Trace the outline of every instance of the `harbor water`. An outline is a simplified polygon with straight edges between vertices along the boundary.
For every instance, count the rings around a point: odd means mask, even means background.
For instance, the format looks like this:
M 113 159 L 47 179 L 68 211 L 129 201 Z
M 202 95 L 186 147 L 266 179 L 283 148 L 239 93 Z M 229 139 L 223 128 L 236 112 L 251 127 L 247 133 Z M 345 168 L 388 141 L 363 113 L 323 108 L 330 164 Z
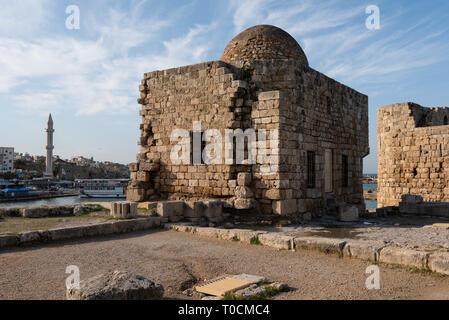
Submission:
M 88 202 L 114 202 L 123 200 L 125 199 L 109 198 L 81 198 L 77 196 L 70 197 L 63 197 L 48 199 L 37 200 L 17 202 L 0 203 L 0 208 L 12 208 L 29 207 L 33 207 L 47 205 L 65 205 L 78 204 Z
M 0 208 L 7 208 L 30 207 L 48 205 L 64 205 L 77 204 L 85 202 L 114 202 L 119 199 L 113 198 L 79 198 L 77 195 L 72 197 L 67 197 L 48 199 L 18 202 L 0 203 Z M 377 200 L 365 200 L 366 208 L 377 208 Z M 364 190 L 373 190 L 377 189 L 377 184 L 364 184 L 363 187 Z

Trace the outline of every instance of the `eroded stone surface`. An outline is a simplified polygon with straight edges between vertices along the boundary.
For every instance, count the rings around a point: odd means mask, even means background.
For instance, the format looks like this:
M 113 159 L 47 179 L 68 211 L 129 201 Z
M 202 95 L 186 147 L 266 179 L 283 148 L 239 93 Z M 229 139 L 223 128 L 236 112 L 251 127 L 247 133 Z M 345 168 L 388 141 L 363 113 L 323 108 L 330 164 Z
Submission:
M 113 272 L 100 275 L 80 282 L 80 289 L 67 289 L 67 299 L 70 300 L 157 300 L 162 298 L 164 291 L 163 286 L 137 273 L 128 271 L 115 271 Z

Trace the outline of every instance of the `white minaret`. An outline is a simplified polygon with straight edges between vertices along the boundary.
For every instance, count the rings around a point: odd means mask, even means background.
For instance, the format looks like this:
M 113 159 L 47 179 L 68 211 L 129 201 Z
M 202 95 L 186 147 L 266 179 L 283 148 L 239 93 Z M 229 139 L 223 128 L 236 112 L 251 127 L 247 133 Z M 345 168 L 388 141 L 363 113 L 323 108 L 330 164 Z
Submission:
M 55 130 L 53 128 L 53 120 L 51 114 L 50 114 L 48 119 L 46 133 L 47 131 L 47 144 L 46 148 L 47 152 L 46 157 L 46 169 L 45 176 L 52 177 L 53 175 L 53 148 L 54 150 L 53 141 L 53 134 Z

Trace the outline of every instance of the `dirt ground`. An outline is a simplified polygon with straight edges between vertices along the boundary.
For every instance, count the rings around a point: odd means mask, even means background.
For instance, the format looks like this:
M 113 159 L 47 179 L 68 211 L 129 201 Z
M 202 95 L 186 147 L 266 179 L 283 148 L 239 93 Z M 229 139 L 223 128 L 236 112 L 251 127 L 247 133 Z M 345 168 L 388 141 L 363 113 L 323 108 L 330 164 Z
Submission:
M 0 234 L 5 233 L 12 233 L 16 234 L 21 232 L 45 230 L 60 228 L 84 226 L 97 224 L 105 222 L 112 218 L 110 217 L 109 212 L 95 212 L 79 216 L 67 216 L 53 217 L 35 218 L 13 217 L 0 217 Z M 144 217 L 152 215 L 152 211 L 139 209 L 138 216 Z
M 40 218 L 36 219 L 19 217 L 9 217 L 0 219 L 0 233 L 17 233 L 29 231 L 35 231 L 53 229 L 55 228 L 72 227 L 90 225 L 105 222 L 108 220 L 104 217 L 96 216 L 81 216 L 79 217 L 71 216 L 69 217 L 56 217 Z
M 187 298 L 181 292 L 197 283 L 224 274 L 236 274 L 245 273 L 266 276 L 269 280 L 285 282 L 293 289 L 276 297 L 278 299 L 449 299 L 449 277 L 432 274 L 423 274 L 409 271 L 405 269 L 380 265 L 380 290 L 369 290 L 365 288 L 367 262 L 325 255 L 317 252 L 302 251 L 292 252 L 234 242 L 223 241 L 172 231 L 156 230 L 156 231 L 64 242 L 25 248 L 16 248 L 0 252 L 0 299 L 65 299 L 66 266 L 75 265 L 80 268 L 81 280 L 109 271 L 118 270 L 130 270 L 135 271 L 163 284 L 166 298 Z

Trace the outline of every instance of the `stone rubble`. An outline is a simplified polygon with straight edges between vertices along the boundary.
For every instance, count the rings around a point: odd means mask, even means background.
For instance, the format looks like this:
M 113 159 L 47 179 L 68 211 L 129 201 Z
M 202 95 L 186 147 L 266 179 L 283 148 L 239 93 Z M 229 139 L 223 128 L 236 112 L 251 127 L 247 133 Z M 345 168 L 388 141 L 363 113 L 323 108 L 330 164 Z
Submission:
M 162 285 L 134 272 L 126 271 L 114 271 L 114 272 L 103 274 L 81 281 L 79 289 L 73 288 L 66 291 L 67 300 L 158 300 L 162 299 L 164 293 L 164 289 Z

